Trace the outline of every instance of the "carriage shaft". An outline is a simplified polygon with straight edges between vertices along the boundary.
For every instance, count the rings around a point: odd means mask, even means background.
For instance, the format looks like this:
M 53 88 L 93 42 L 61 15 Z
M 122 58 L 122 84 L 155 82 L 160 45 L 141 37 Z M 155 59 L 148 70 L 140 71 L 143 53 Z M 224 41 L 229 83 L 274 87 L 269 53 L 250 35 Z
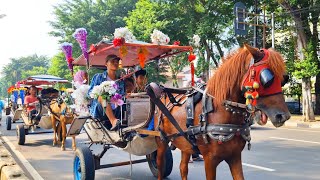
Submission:
M 120 166 L 130 165 L 130 161 L 123 161 L 125 162 L 121 162 L 109 164 L 99 165 L 99 167 L 96 167 L 96 170 L 100 169 L 109 168 Z M 135 164 L 140 163 L 147 162 L 147 159 L 142 159 L 138 160 L 135 160 L 131 161 L 131 164 Z

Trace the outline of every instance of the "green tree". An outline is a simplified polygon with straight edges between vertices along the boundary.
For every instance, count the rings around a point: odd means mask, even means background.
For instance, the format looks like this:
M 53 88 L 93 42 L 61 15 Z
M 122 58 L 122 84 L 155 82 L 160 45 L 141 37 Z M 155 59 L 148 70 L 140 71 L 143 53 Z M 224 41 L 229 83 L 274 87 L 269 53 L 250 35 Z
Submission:
M 48 73 L 51 75 L 57 76 L 63 78 L 70 80 L 72 79 L 71 71 L 69 70 L 66 62 L 65 57 L 63 53 L 57 53 L 51 60 L 50 67 L 48 69 Z
M 320 107 L 320 75 L 318 71 L 317 74 L 315 74 L 314 68 L 320 69 L 320 63 L 317 55 L 317 51 L 319 51 L 319 38 L 318 27 L 320 11 L 317 7 L 320 2 L 317 0 L 278 0 L 278 2 L 281 6 L 290 16 L 290 21 L 293 22 L 294 28 L 296 34 L 297 46 L 297 50 L 296 55 L 299 61 L 295 68 L 303 70 L 301 72 L 297 72 L 294 74 L 298 77 L 302 78 L 302 88 L 303 108 L 303 112 L 306 121 L 313 120 L 315 119 L 313 110 L 312 106 L 311 89 L 311 81 L 310 79 L 312 76 L 317 75 L 317 79 L 315 85 L 318 95 L 316 104 Z
M 136 2 L 136 0 L 124 0 L 120 1 L 116 0 L 81 0 L 67 1 L 67 0 L 62 3 L 54 7 L 55 21 L 51 21 L 50 24 L 54 30 L 48 34 L 61 39 L 60 43 L 61 42 L 69 42 L 73 44 L 73 56 L 77 57 L 81 55 L 81 51 L 79 46 L 75 39 L 72 36 L 73 32 L 78 28 L 82 27 L 86 29 L 88 33 L 87 41 L 89 45 L 90 44 L 99 42 L 104 36 L 111 36 L 116 28 L 125 26 L 125 23 L 123 19 L 127 14 L 127 13 L 133 9 Z M 71 80 L 71 76 L 69 71 L 66 65 L 65 58 L 62 54 L 57 54 L 52 60 L 51 66 L 49 72 L 60 77 L 63 77 Z M 89 70 L 89 76 L 98 71 L 93 70 Z
M 21 80 L 27 76 L 26 72 L 31 71 L 34 69 L 44 69 L 48 68 L 49 61 L 48 57 L 44 56 L 39 56 L 35 54 L 29 56 L 17 58 L 10 58 L 11 62 L 6 65 L 2 67 L 1 73 L 3 76 L 0 82 L 5 86 L 5 90 L 6 89 L 10 86 L 15 84 L 16 82 Z M 3 90 L 1 95 L 5 96 L 6 92 L 7 91 Z

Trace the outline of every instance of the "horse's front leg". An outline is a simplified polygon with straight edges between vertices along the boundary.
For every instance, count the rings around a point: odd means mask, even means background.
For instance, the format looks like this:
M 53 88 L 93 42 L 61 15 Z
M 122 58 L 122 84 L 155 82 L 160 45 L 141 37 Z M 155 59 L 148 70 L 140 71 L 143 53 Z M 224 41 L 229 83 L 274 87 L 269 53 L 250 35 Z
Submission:
M 188 153 L 184 151 L 182 151 L 181 154 L 180 169 L 181 179 L 183 180 L 187 180 L 188 170 L 188 165 L 190 158 L 191 154 Z
M 76 149 L 76 145 L 75 136 L 72 136 L 72 148 L 75 152 Z
M 158 180 L 162 180 L 163 178 L 164 171 L 163 166 L 164 168 L 165 155 L 168 144 L 160 139 L 158 136 L 156 139 L 158 147 L 157 152 L 157 160 L 156 158 L 158 173 Z
M 209 180 L 215 180 L 216 178 L 216 169 L 219 164 L 222 160 L 215 158 L 209 153 L 204 154 L 203 152 L 203 154 L 204 161 L 205 167 L 206 179 Z
M 51 119 L 53 131 L 53 145 L 54 147 L 57 143 L 57 138 L 56 133 L 57 129 L 56 124 L 56 120 L 54 116 L 55 115 L 51 115 L 50 117 Z
M 60 122 L 62 131 L 62 140 L 61 149 L 63 152 L 66 148 L 65 147 L 66 133 L 66 129 L 65 116 L 61 116 L 60 118 Z
M 242 166 L 241 153 L 235 155 L 234 156 L 227 160 L 226 161 L 228 164 L 234 180 L 244 180 L 244 178 Z

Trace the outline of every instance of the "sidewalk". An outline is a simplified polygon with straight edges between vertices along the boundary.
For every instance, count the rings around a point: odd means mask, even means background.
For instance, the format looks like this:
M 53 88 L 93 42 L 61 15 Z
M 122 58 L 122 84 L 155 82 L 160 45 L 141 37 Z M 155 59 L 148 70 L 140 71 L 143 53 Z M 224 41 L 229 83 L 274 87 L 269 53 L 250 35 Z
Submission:
M 290 127 L 307 128 L 319 128 L 320 130 L 320 116 L 316 116 L 316 120 L 312 122 L 304 122 L 303 120 L 303 116 L 301 115 L 292 115 L 290 119 L 284 123 L 283 127 Z M 269 125 L 273 126 L 270 120 L 267 123 L 267 125 Z

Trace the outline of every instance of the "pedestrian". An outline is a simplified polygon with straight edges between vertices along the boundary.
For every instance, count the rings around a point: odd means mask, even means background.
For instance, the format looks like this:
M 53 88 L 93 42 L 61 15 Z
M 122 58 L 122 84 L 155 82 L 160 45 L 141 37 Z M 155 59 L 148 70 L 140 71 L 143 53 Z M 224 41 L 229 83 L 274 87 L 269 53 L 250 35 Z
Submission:
M 3 101 L 1 99 L 0 102 L 0 125 L 1 127 L 2 114 L 3 110 L 5 107 L 5 105 Z

